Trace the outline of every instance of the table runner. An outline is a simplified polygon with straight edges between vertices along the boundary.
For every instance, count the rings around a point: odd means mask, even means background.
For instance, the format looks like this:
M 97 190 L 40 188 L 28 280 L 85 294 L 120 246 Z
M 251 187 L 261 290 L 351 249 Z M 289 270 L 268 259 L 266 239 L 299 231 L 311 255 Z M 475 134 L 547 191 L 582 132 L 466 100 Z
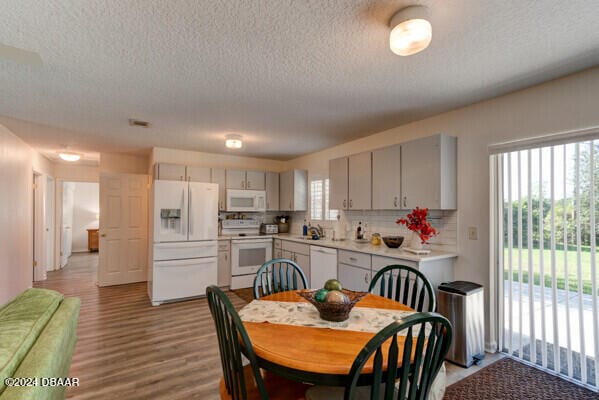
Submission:
M 415 313 L 414 311 L 407 311 L 360 307 L 353 307 L 348 320 L 340 322 L 322 321 L 317 310 L 312 304 L 305 302 L 290 302 L 254 300 L 240 310 L 239 314 L 242 321 L 247 322 L 270 322 L 268 323 L 334 329 L 376 333 L 393 322 L 400 321 L 404 318 Z M 413 327 L 413 335 L 417 335 L 420 327 Z

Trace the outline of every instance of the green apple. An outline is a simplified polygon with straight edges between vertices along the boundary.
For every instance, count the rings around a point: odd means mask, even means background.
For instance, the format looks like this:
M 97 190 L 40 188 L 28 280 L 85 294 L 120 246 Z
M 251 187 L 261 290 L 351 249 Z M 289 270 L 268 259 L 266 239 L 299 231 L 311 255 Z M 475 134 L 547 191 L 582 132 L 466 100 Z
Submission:
M 317 290 L 314 296 L 314 299 L 319 302 L 324 302 L 329 291 L 325 289 L 321 289 Z
M 330 279 L 325 282 L 324 289 L 331 291 L 333 290 L 340 291 L 342 290 L 342 286 L 340 282 L 336 279 Z

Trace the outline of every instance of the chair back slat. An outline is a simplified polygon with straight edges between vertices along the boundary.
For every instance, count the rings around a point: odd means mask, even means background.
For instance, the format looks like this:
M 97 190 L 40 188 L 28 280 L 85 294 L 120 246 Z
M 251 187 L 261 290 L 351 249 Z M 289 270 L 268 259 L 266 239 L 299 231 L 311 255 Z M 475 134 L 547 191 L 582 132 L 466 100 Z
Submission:
M 254 379 L 262 400 L 267 400 L 268 396 L 251 342 L 241 320 L 226 294 L 219 288 L 215 286 L 208 286 L 207 291 L 208 304 L 216 327 L 223 377 L 227 391 L 233 400 L 245 400 L 247 396 L 247 384 L 244 373 L 241 348 L 245 348 L 245 354 L 251 365 Z
M 307 278 L 301 267 L 292 260 L 284 259 L 273 259 L 263 264 L 257 272 L 254 282 L 254 297 L 255 299 L 275 293 L 285 291 L 301 289 L 309 287 Z
M 362 371 L 368 360 L 373 359 L 372 386 L 370 393 L 372 400 L 423 400 L 427 398 L 432 384 L 439 371 L 451 344 L 452 336 L 452 326 L 446 318 L 436 313 L 423 312 L 411 315 L 398 322 L 394 322 L 384 328 L 366 344 L 353 363 L 344 392 L 344 400 L 350 400 L 355 397 L 357 385 Z M 398 336 L 402 336 L 403 345 L 399 346 Z M 382 371 L 385 358 L 387 367 L 386 371 Z M 390 343 L 385 351 L 384 343 Z M 380 397 L 383 392 L 385 397 Z
M 371 282 L 368 291 L 405 304 L 419 312 L 425 311 L 434 312 L 436 308 L 435 296 L 432 284 L 428 280 L 421 272 L 414 268 L 402 265 L 390 265 L 383 268 L 376 273 Z

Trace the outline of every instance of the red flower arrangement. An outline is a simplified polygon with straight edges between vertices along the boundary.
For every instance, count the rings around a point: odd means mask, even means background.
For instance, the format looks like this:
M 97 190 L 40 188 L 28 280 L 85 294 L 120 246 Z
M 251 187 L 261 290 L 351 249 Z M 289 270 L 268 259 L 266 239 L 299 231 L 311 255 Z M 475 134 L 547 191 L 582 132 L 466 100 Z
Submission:
M 426 220 L 428 213 L 428 208 L 422 208 L 416 207 L 411 213 L 407 214 L 407 218 L 400 218 L 395 222 L 400 225 L 405 225 L 409 230 L 418 234 L 421 240 L 421 244 L 426 244 L 430 238 L 438 235 L 438 231 Z

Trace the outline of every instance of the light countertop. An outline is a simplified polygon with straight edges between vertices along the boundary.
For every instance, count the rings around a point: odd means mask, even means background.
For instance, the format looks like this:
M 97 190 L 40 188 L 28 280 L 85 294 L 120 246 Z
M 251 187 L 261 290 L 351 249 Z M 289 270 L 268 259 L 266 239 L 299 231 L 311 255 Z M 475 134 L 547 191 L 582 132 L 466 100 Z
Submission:
M 437 250 L 432 250 L 429 254 L 423 255 L 418 255 L 405 251 L 400 248 L 396 249 L 389 248 L 384 244 L 377 246 L 372 245 L 368 243 L 363 244 L 357 243 L 350 239 L 339 241 L 334 241 L 330 239 L 321 239 L 317 240 L 305 239 L 296 234 L 276 234 L 272 235 L 250 235 L 242 237 L 227 235 L 220 235 L 217 240 L 271 238 L 296 242 L 305 244 L 358 252 L 374 255 L 407 260 L 417 262 L 423 262 L 454 258 L 458 256 L 456 252 Z

